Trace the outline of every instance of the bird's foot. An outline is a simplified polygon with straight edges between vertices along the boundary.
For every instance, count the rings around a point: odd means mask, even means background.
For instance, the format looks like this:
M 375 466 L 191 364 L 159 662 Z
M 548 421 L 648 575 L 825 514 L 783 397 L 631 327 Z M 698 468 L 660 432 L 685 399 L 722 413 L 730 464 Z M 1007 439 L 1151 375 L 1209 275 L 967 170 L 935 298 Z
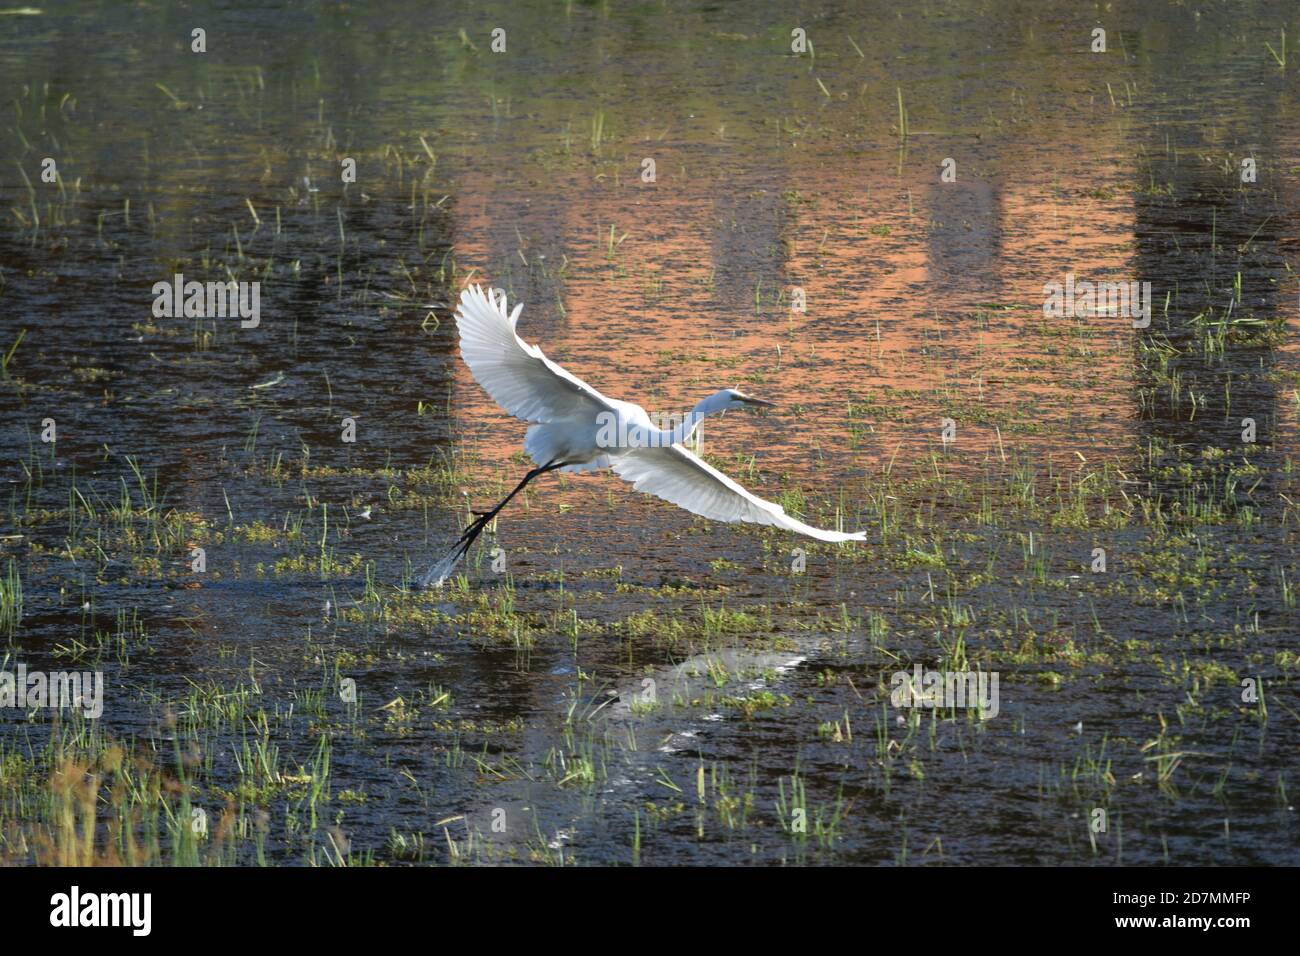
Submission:
M 496 512 L 487 512 L 481 514 L 466 527 L 457 543 L 445 557 L 426 572 L 419 581 L 420 588 L 440 587 L 459 563 L 463 559 Z

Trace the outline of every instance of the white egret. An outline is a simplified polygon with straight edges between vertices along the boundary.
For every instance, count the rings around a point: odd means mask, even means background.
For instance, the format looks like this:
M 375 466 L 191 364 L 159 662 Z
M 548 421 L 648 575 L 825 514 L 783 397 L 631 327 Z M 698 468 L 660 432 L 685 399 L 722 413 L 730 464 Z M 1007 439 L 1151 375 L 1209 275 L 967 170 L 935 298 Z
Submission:
M 531 480 L 550 471 L 579 472 L 608 468 L 639 491 L 649 493 L 703 517 L 725 522 L 747 522 L 769 525 L 829 542 L 865 541 L 865 532 L 848 533 L 818 529 L 789 516 L 781 506 L 754 495 L 683 447 L 703 417 L 730 409 L 773 404 L 724 388 L 705 398 L 673 429 L 659 429 L 639 405 L 606 397 L 520 339 L 515 330 L 522 305 L 508 313 L 506 297 L 474 285 L 463 290 L 456 314 L 462 357 L 480 385 L 506 412 L 530 423 L 523 446 L 536 465 L 496 507 L 476 514 L 451 551 L 421 578 L 420 586 L 441 585 L 490 521 Z

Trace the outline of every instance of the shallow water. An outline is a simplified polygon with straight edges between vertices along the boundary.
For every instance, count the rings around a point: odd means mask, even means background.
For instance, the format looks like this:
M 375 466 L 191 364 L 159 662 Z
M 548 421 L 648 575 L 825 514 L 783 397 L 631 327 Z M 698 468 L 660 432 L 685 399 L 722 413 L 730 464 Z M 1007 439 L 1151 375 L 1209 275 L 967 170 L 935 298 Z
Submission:
M 109 688 L 100 730 L 176 774 L 171 747 L 190 753 L 194 805 L 256 823 L 269 862 L 347 862 L 1298 863 L 1295 811 L 1296 439 L 1296 62 L 1281 69 L 1264 44 L 1300 34 L 1287 4 L 1199 4 L 1092 14 L 1073 5 L 926 4 L 893 12 L 829 3 L 799 20 L 778 6 L 497 5 L 86 11 L 73 4 L 0 19 L 0 75 L 13 93 L 0 139 L 0 353 L 16 343 L 0 392 L 10 495 L 0 545 L 22 578 L 23 606 L 4 667 L 103 669 Z M 467 509 L 502 496 L 523 472 L 521 424 L 501 414 L 459 361 L 447 305 L 468 281 L 485 281 L 525 303 L 520 333 L 606 393 L 674 413 L 736 383 L 780 407 L 705 423 L 704 451 L 741 482 L 820 523 L 868 530 L 867 545 L 844 550 L 699 520 L 603 476 L 544 480 L 507 510 L 459 587 L 415 597 L 400 590 L 453 541 Z M 43 819 L 16 795 L 43 779 L 49 715 L 2 712 L 4 754 L 31 757 L 23 777 L 7 762 L 0 855 L 37 860 Z M 996 718 L 892 707 L 890 675 L 913 665 L 1000 674 Z M 261 281 L 261 321 L 151 317 L 152 284 L 173 276 Z M 1067 277 L 1152 283 L 1150 328 L 1113 316 L 1045 318 L 1043 286 Z M 274 744 L 284 766 L 254 787 L 242 747 Z M 306 813 L 302 786 L 325 739 L 329 786 Z M 210 701 L 243 687 L 252 703 L 233 720 L 211 716 Z M 792 27 L 806 28 L 813 55 L 790 56 Z M 1242 699 L 1241 679 L 1263 682 L 1266 707 Z M 214 860 L 254 861 L 252 837 Z M 39 181 L 43 157 L 56 158 L 62 186 Z M 1108 53 L 1088 52 L 1096 25 L 1107 28 Z M 189 52 L 192 27 L 207 29 L 207 53 Z M 342 158 L 357 159 L 357 182 L 340 182 Z M 118 640 L 120 614 L 147 632 Z M 191 572 L 192 546 L 205 548 L 207 571 Z M 657 705 L 632 703 L 651 680 Z

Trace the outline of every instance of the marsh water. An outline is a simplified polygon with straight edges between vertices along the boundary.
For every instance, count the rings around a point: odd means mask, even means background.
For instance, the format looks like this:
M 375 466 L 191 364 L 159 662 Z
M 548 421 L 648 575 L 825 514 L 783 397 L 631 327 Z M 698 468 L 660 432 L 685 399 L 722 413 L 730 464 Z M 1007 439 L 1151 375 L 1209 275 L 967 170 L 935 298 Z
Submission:
M 36 707 L 0 710 L 0 859 L 58 862 L 69 773 L 89 786 L 95 859 L 245 863 L 427 863 L 1297 864 L 1296 562 L 1300 161 L 1295 7 L 1287 4 L 827 3 L 795 11 L 775 3 L 109 6 L 0 9 L 0 355 L 0 434 L 8 491 L 1 527 L 6 669 L 102 670 L 107 695 L 98 721 Z M 868 531 L 867 543 L 840 547 L 698 519 L 605 475 L 541 479 L 510 506 L 449 587 L 421 594 L 410 583 L 453 542 L 470 508 L 492 504 L 524 474 L 523 425 L 497 409 L 460 362 L 449 306 L 468 282 L 483 282 L 524 303 L 519 333 L 604 392 L 670 414 L 736 384 L 779 407 L 707 421 L 701 449 L 717 467 L 812 523 Z M 998 713 L 894 706 L 890 681 L 914 668 L 998 674 Z M 154 283 L 186 280 L 259 282 L 260 320 L 154 314 Z M 1150 283 L 1150 324 L 1115 315 L 1045 315 L 1045 284 L 1081 281 Z M 212 821 L 207 833 L 185 825 L 195 807 Z

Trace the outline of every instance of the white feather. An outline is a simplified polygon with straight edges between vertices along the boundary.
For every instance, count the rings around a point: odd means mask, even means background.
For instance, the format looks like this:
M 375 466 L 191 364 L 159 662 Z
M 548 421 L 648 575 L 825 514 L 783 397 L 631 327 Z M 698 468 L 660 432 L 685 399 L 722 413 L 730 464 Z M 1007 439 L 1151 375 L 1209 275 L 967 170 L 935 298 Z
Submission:
M 716 521 L 760 523 L 831 542 L 866 540 L 864 532 L 848 533 L 818 529 L 789 516 L 778 504 L 759 498 L 675 442 L 649 447 L 630 442 L 613 446 L 599 437 L 607 433 L 611 414 L 624 435 L 629 429 L 662 435 L 639 405 L 609 398 L 547 358 L 538 347 L 526 344 L 515 332 L 521 306 L 509 313 L 505 295 L 496 296 L 475 285 L 463 290 L 456 315 L 463 358 L 474 377 L 505 411 L 532 424 L 525 437 L 525 450 L 539 466 L 565 461 L 564 471 L 582 472 L 608 467 L 639 490 Z M 456 551 L 427 574 L 424 581 L 444 580 L 460 558 Z M 727 396 L 720 392 L 696 407 L 700 415 L 726 407 Z
M 777 504 L 758 497 L 680 445 L 635 449 L 612 459 L 611 469 L 622 478 L 632 483 L 635 490 L 651 494 L 707 518 L 730 523 L 745 522 L 773 526 L 828 542 L 865 541 L 865 532 L 848 533 L 819 529 L 792 518 Z

